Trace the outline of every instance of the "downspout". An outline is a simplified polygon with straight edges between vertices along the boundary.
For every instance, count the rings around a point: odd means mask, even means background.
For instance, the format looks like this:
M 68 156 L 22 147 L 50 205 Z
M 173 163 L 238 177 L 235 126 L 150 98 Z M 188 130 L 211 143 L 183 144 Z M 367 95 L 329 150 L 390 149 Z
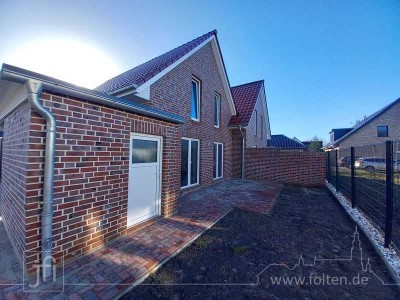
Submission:
M 41 220 L 41 260 L 43 279 L 44 281 L 52 275 L 52 233 L 53 211 L 53 197 L 54 175 L 55 148 L 56 136 L 56 120 L 52 113 L 43 106 L 39 99 L 43 89 L 43 85 L 41 81 L 28 80 L 25 84 L 28 100 L 33 110 L 43 117 L 46 121 L 45 161 L 44 169 L 43 198 Z
M 242 131 L 243 126 L 239 126 L 239 130 L 242 137 L 241 161 L 241 179 L 244 179 L 245 175 L 244 176 L 245 160 L 245 137 Z

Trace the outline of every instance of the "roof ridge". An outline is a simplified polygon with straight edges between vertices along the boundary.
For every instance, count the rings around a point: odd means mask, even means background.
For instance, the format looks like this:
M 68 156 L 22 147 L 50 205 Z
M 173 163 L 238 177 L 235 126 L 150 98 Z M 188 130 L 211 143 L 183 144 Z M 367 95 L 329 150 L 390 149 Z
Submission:
M 185 54 L 190 52 L 192 50 L 198 46 L 197 44 L 192 45 L 190 45 L 196 41 L 203 39 L 207 36 L 211 37 L 213 35 L 217 36 L 217 30 L 215 29 L 195 38 L 172 49 L 159 55 L 140 64 L 115 76 L 104 82 L 95 88 L 95 90 L 101 89 L 104 86 L 108 83 L 112 83 L 111 82 L 119 77 L 123 77 L 134 70 L 134 69 L 138 69 L 143 66 L 143 65 L 148 64 L 157 60 L 163 56 L 166 56 L 171 53 L 182 47 L 183 48 L 190 46 L 190 49 Z M 115 90 L 111 92 L 111 93 L 115 92 Z
M 365 125 L 367 124 L 395 105 L 400 102 L 400 98 L 397 98 L 397 99 L 386 105 L 385 106 L 366 117 L 367 118 L 363 120 L 353 126 L 350 131 L 337 140 L 333 142 L 334 145 L 342 141 L 357 131 Z
M 260 80 L 258 80 L 242 84 L 230 87 L 233 88 L 240 87 L 246 85 L 255 84 L 253 83 L 263 82 L 264 84 L 264 79 Z

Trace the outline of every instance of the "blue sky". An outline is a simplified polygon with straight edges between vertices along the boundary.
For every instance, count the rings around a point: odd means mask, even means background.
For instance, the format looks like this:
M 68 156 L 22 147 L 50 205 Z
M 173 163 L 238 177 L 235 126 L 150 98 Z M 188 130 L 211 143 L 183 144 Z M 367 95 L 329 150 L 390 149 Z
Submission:
M 0 62 L 10 63 L 93 88 L 104 80 L 154 57 L 213 29 L 217 30 L 231 86 L 261 79 L 265 80 L 272 133 L 307 139 L 315 135 L 327 139 L 331 128 L 352 126 L 356 120 L 372 113 L 383 106 L 400 97 L 400 1 L 194 1 L 30 1 L 0 0 Z

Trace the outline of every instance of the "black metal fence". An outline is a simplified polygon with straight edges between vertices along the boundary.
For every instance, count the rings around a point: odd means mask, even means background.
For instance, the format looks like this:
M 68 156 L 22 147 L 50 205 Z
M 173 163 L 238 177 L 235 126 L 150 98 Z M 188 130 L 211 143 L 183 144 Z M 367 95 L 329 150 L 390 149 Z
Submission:
M 353 207 L 361 210 L 368 218 L 385 236 L 385 240 L 384 244 L 386 248 L 391 244 L 400 249 L 400 142 L 386 141 L 384 143 L 329 151 L 326 153 L 327 157 L 327 181 L 333 185 L 337 191 L 342 193 Z

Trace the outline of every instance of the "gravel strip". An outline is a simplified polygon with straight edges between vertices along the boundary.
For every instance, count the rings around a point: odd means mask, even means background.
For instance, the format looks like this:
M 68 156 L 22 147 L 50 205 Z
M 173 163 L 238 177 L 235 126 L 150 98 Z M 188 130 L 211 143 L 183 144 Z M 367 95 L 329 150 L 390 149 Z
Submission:
M 384 236 L 369 220 L 362 211 L 357 208 L 352 208 L 347 198 L 343 196 L 340 192 L 336 192 L 336 190 L 333 185 L 326 181 L 326 186 L 346 211 L 351 217 L 363 230 L 367 236 L 371 241 L 374 245 L 391 270 L 392 275 L 397 278 L 392 278 L 400 285 L 400 256 L 394 247 L 386 248 L 384 246 Z

